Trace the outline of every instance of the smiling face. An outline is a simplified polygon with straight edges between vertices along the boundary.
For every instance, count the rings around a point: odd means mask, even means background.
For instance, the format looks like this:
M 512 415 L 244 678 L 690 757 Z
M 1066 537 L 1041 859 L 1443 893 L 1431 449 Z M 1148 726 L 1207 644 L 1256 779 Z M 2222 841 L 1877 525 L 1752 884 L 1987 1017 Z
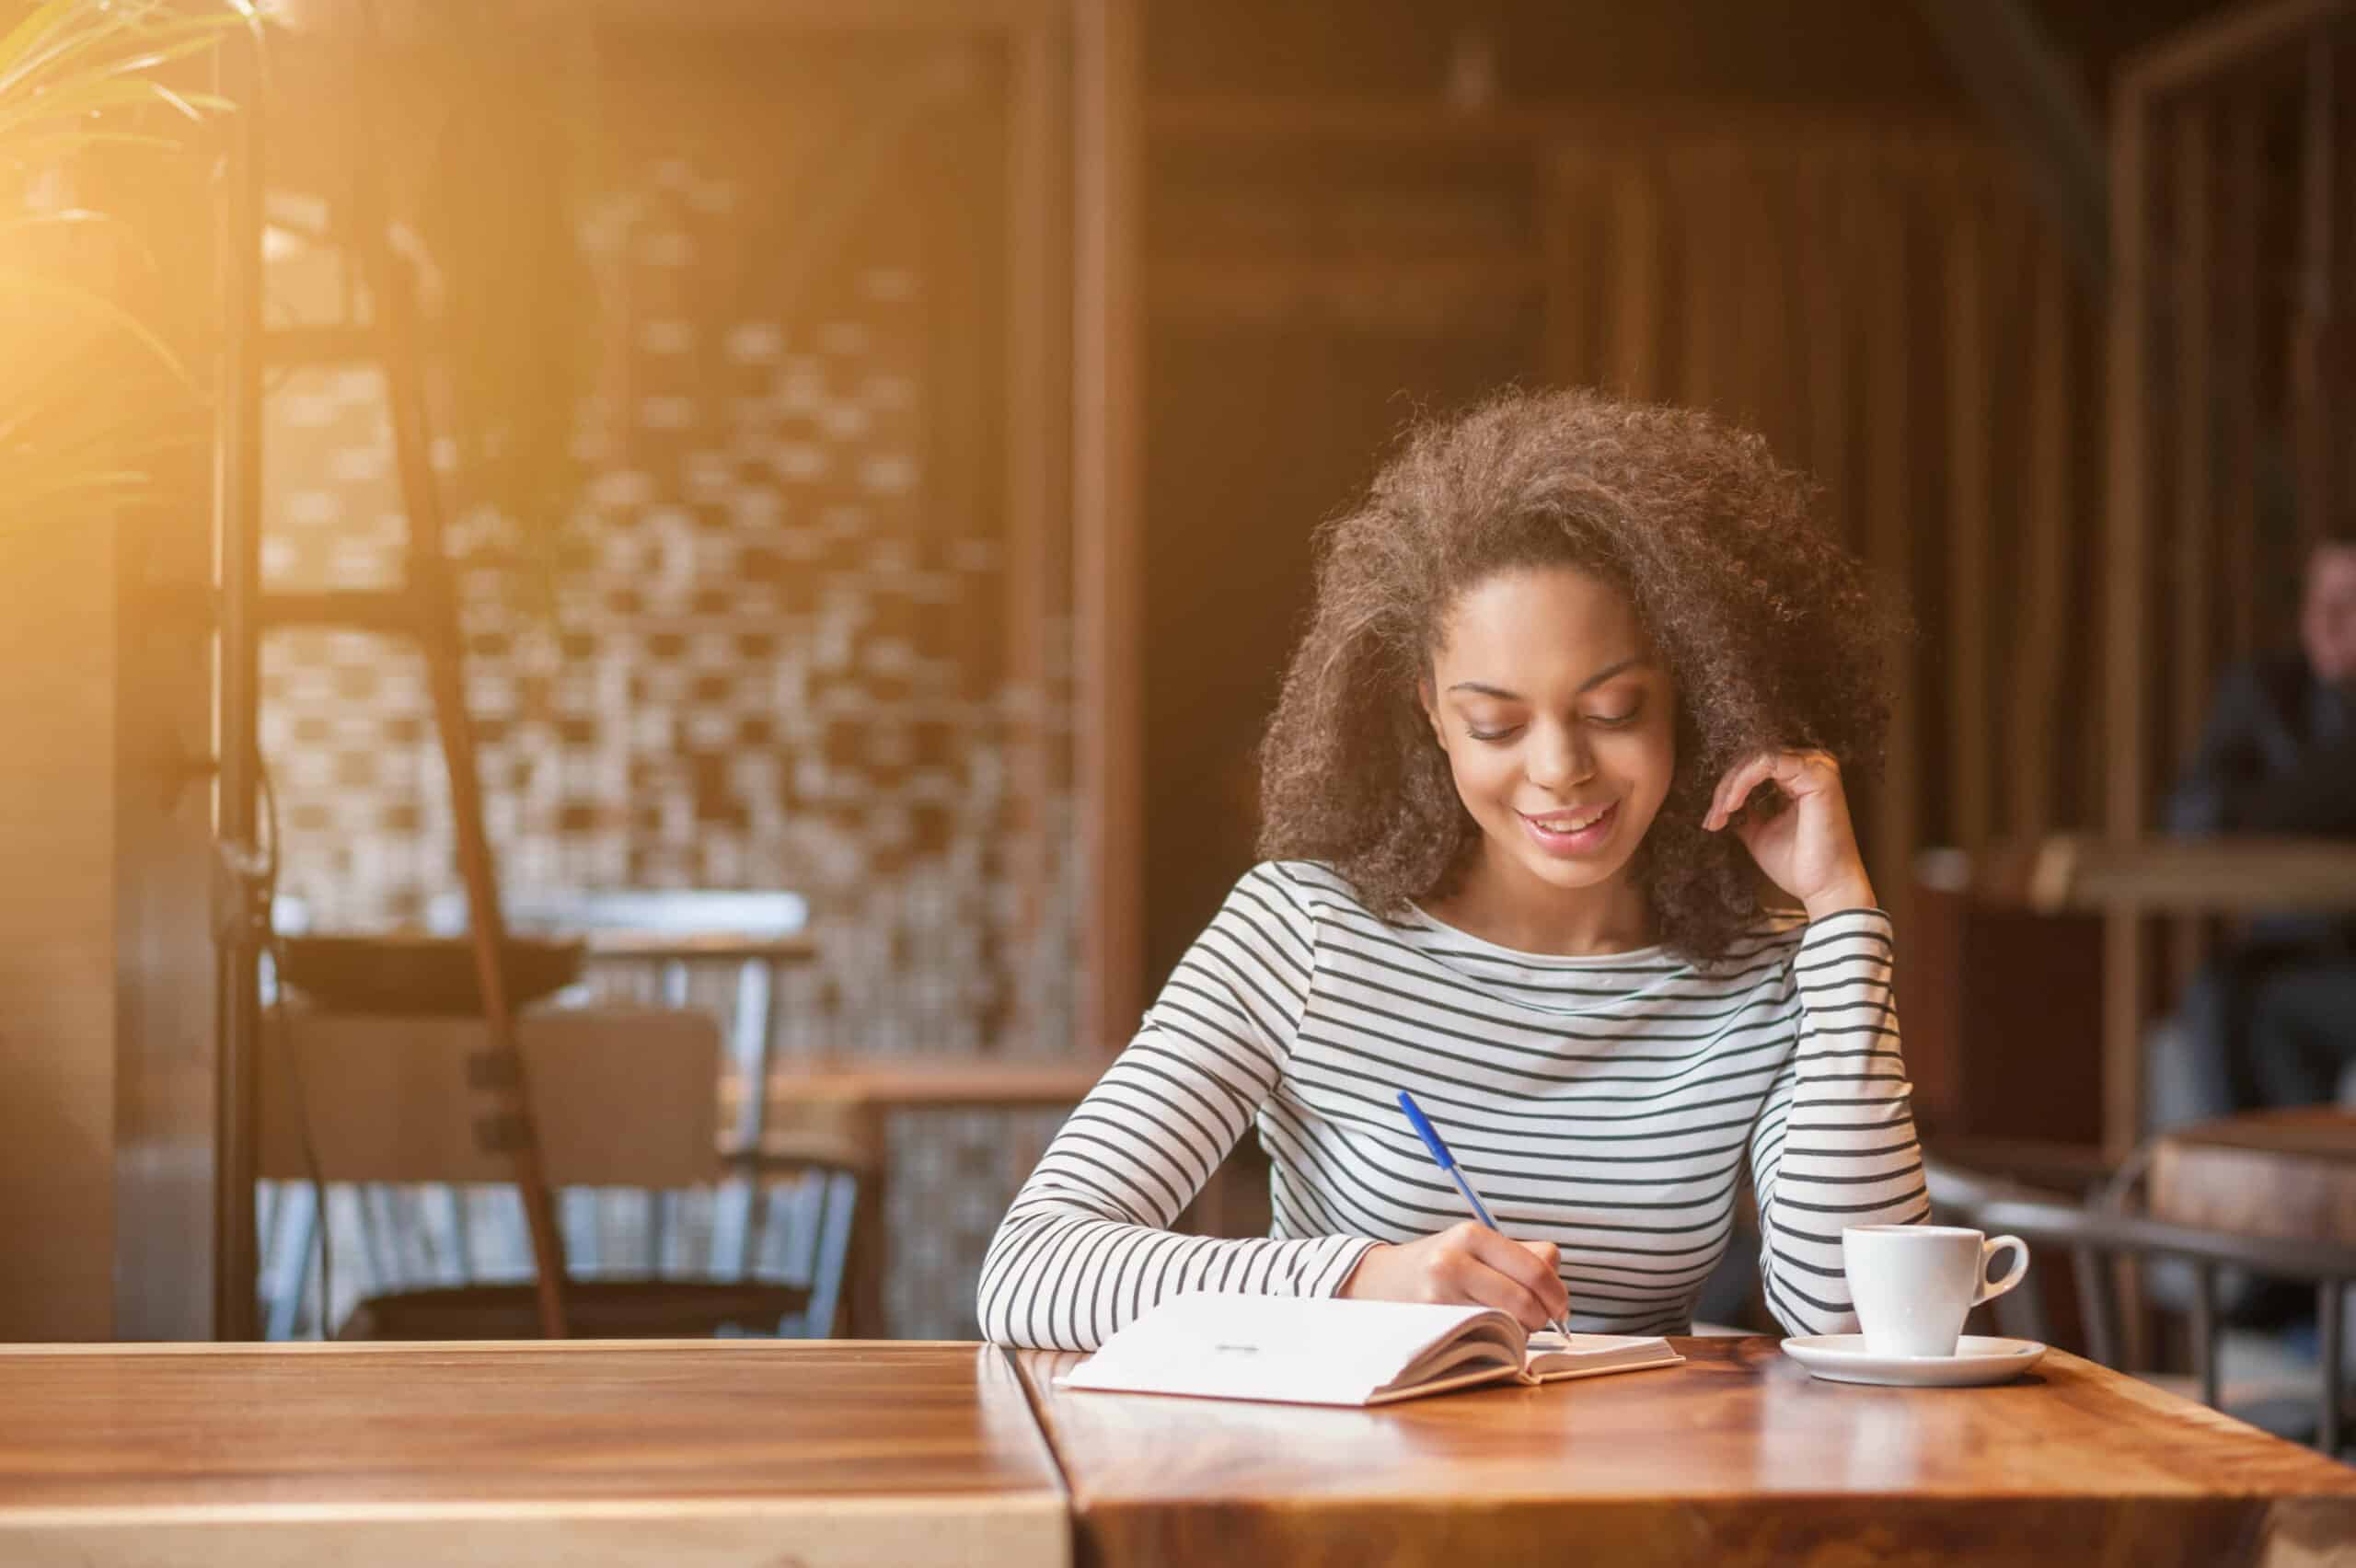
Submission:
M 1464 592 L 1452 608 L 1420 697 L 1450 765 L 1458 794 L 1484 834 L 1480 858 L 1469 878 L 1485 905 L 1515 909 L 1511 926 L 1543 930 L 1553 912 L 1584 905 L 1609 926 L 1625 927 L 1631 900 L 1640 913 L 1642 894 L 1629 883 L 1629 864 L 1669 790 L 1675 761 L 1674 689 L 1628 599 L 1608 582 L 1573 568 L 1517 569 L 1489 577 Z

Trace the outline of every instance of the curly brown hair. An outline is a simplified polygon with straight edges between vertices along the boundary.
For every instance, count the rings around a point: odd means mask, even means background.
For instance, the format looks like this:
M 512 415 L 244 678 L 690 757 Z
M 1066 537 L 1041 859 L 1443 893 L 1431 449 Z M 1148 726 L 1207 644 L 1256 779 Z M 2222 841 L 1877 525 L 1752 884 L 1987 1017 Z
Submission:
M 1634 862 L 1665 946 L 1698 963 L 1718 960 L 1762 912 L 1762 882 L 1738 838 L 1701 828 L 1715 784 L 1738 758 L 1774 746 L 1823 748 L 1854 778 L 1877 767 L 1889 707 L 1884 656 L 1903 618 L 1861 565 L 1815 525 L 1815 486 L 1773 459 L 1762 439 L 1693 410 L 1626 403 L 1589 390 L 1507 391 L 1458 416 L 1421 422 L 1378 475 L 1362 506 L 1322 527 L 1314 609 L 1261 748 L 1264 858 L 1323 861 L 1346 878 L 1369 907 L 1387 915 L 1455 890 L 1481 837 L 1417 699 L 1451 607 L 1468 588 L 1504 570 L 1566 564 L 1605 578 L 1627 594 L 1678 690 L 1675 767 L 1669 791 Z M 1782 799 L 1769 785 L 1750 809 L 1772 812 Z

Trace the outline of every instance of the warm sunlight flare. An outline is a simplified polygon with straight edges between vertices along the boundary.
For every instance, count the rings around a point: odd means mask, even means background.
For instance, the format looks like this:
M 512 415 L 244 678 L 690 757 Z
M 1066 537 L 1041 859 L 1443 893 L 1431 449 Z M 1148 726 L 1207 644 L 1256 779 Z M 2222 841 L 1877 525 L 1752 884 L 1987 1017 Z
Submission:
M 2243 1564 L 2356 1558 L 2356 0 L 0 0 L 0 1562 L 1176 1563 L 1635 1562 Z

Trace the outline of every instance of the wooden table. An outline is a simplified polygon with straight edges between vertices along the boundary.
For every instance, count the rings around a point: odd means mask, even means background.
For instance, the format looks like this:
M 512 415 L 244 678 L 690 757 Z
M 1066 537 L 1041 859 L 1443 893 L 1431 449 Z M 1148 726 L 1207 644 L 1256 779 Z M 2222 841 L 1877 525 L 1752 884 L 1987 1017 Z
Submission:
M 19 1347 L 0 1352 L 0 1562 L 165 1564 L 662 1563 L 667 1568 L 979 1562 L 1066 1563 L 1070 1533 L 1056 1469 L 1001 1353 L 971 1344 L 711 1341 L 681 1343 Z
M 2356 1245 L 2356 1113 L 2328 1106 L 2250 1113 L 2173 1130 L 2154 1140 L 2150 1182 L 2150 1207 L 2154 1216 L 2180 1223 L 2260 1236 Z
M 1554 1385 L 1451 1394 L 1370 1412 L 1057 1391 L 1048 1379 L 1076 1356 L 1024 1352 L 1016 1356 L 1061 1462 L 1075 1512 L 1077 1559 L 1109 1568 L 1215 1561 L 1226 1568 L 1272 1564 L 1557 1562 L 1634 1564 L 1840 1562 L 2200 1564 L 2356 1562 L 2356 1471 L 2062 1352 L 2015 1385 L 1965 1390 L 1891 1389 L 1815 1382 L 1769 1339 L 1680 1340 L 1687 1366 Z
M 909 1563 L 1406 1563 L 1556 1562 L 2318 1563 L 2356 1560 L 2356 1471 L 2060 1353 L 2023 1383 L 1985 1390 L 1888 1390 L 1814 1383 L 1767 1340 L 1694 1340 L 1685 1367 L 1565 1384 L 1448 1395 L 1371 1412 L 1056 1392 L 1045 1378 L 1073 1357 L 955 1343 L 826 1342 L 17 1347 L 0 1350 L 0 1562 L 156 1564 L 662 1563 L 667 1568 Z

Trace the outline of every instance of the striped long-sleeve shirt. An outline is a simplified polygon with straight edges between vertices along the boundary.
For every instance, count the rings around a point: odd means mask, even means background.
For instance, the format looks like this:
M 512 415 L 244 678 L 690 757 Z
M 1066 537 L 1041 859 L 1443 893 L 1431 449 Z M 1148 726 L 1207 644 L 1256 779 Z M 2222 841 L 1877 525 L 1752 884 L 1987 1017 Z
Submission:
M 1613 1332 L 1681 1332 L 1732 1232 L 1741 1164 L 1748 1159 L 1761 1218 L 1764 1297 L 1790 1332 L 1853 1332 L 1840 1240 L 1843 1225 L 1921 1220 L 1928 1209 L 1890 992 L 1891 924 L 1880 910 L 1852 910 L 1806 924 L 1766 920 L 1707 971 L 1656 949 L 1596 957 L 1531 955 L 1485 942 L 1413 910 L 1395 919 L 1373 914 L 1325 867 L 1273 861 L 1249 871 L 1175 971 L 1135 1038 L 1059 1132 L 1001 1221 L 981 1272 L 977 1305 L 984 1332 L 1003 1344 L 1088 1350 L 1161 1297 L 1187 1288 L 1305 1296 L 1335 1294 L 1369 1247 L 1420 1239 L 1467 1217 L 1459 1196 L 1401 1115 L 1395 1092 L 1410 1090 L 1509 1235 L 1556 1243 L 1575 1330 Z M 1253 1121 L 1272 1159 L 1272 1236 L 1241 1240 L 1185 1236 L 1165 1229 Z

